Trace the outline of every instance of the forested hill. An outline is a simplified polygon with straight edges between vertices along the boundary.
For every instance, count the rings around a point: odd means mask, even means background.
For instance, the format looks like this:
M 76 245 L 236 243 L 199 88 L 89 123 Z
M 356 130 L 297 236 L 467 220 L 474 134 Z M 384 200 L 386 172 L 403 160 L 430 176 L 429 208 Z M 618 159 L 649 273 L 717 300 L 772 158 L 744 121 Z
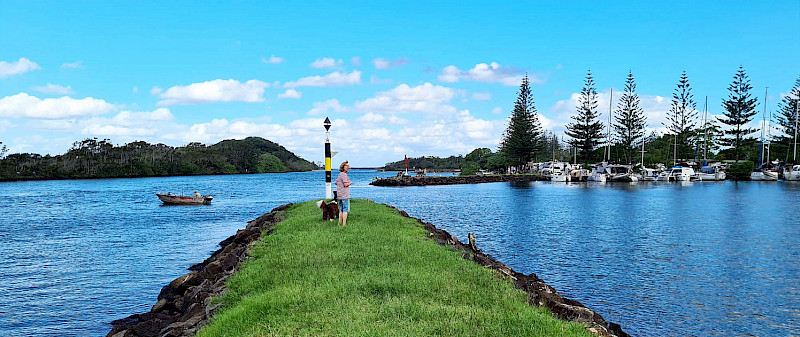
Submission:
M 297 156 L 280 145 L 259 137 L 250 137 L 243 140 L 227 140 L 208 146 L 198 143 L 191 143 L 182 147 L 173 147 L 162 144 L 150 144 L 141 140 L 116 147 L 107 140 L 88 139 L 74 143 L 71 149 L 63 155 L 49 156 L 26 153 L 9 155 L 0 161 L 0 180 L 93 178 L 132 177 L 188 175 L 254 173 L 302 171 L 318 170 L 318 166 Z
M 445 158 L 426 156 L 415 158 L 408 158 L 408 170 L 417 169 L 444 170 L 461 169 L 465 162 L 465 158 L 462 156 L 452 156 Z M 391 170 L 405 170 L 405 161 L 403 159 L 398 161 L 386 164 L 382 169 Z

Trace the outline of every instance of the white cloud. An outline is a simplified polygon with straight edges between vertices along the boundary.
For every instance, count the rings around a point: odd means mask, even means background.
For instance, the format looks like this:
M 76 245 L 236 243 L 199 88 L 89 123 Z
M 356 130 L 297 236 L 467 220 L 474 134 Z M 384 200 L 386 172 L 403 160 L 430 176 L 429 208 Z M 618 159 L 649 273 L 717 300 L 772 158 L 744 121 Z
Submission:
M 26 58 L 20 58 L 17 62 L 12 62 L 0 61 L 0 78 L 10 77 L 8 76 L 16 75 L 35 70 L 42 69 L 37 63 L 33 62 Z
M 396 141 L 390 145 L 404 150 L 413 149 L 409 156 L 430 155 L 448 156 L 455 154 L 465 154 L 479 147 L 496 148 L 505 126 L 505 120 L 490 121 L 476 118 L 467 110 L 461 110 L 450 118 L 420 123 L 406 127 L 391 136 Z
M 163 92 L 163 89 L 161 87 L 155 86 L 150 90 L 150 94 L 153 95 L 157 95 Z
M 76 62 L 70 63 L 65 63 L 61 65 L 61 68 L 64 69 L 76 69 L 85 68 L 81 60 Z
M 297 91 L 294 89 L 288 89 L 283 93 L 279 94 L 278 97 L 279 99 L 288 98 L 295 99 L 299 99 L 302 97 L 302 93 Z
M 160 108 L 153 111 L 148 111 L 138 112 L 126 110 L 120 112 L 112 118 L 94 118 L 82 123 L 83 127 L 81 132 L 86 135 L 97 136 L 116 136 L 128 139 L 132 137 L 155 136 L 176 131 L 180 129 L 170 122 L 175 119 L 169 109 L 165 108 Z
M 401 112 L 451 113 L 456 111 L 455 107 L 443 104 L 450 101 L 454 97 L 455 93 L 453 89 L 446 87 L 426 83 L 412 88 L 406 84 L 402 84 L 391 90 L 377 93 L 375 97 L 364 100 L 355 103 L 355 107 L 360 111 L 373 112 L 373 111 L 394 113 Z
M 370 84 L 389 84 L 393 83 L 393 80 L 389 79 L 383 79 L 379 78 L 373 74 L 373 75 L 370 76 Z
M 492 98 L 492 94 L 488 92 L 483 92 L 479 93 L 472 93 L 471 98 L 474 100 L 489 100 Z
M 361 64 L 361 62 L 360 57 L 352 57 L 350 61 L 352 65 L 356 66 L 360 66 Z
M 22 93 L 12 96 L 8 96 L 0 99 L 0 117 L 21 118 L 48 119 L 55 119 L 88 116 L 101 114 L 118 109 L 115 105 L 102 100 L 89 97 L 82 99 L 74 99 L 67 96 L 59 98 L 51 98 L 41 99 L 37 97 L 28 95 L 27 93 Z
M 157 131 L 151 128 L 124 127 L 112 125 L 104 125 L 92 124 L 83 129 L 82 133 L 86 135 L 97 136 L 125 136 L 132 137 L 151 136 L 155 135 Z
M 662 123 L 667 123 L 667 114 L 670 108 L 670 99 L 664 96 L 639 94 L 640 102 L 640 106 L 647 117 L 647 134 L 654 131 L 662 134 L 665 130 Z M 543 120 L 543 127 L 558 132 L 564 132 L 566 124 L 574 122 L 571 116 L 576 115 L 580 94 L 578 93 L 572 93 L 569 99 L 559 101 L 549 108 L 551 118 L 548 120 L 552 123 L 550 127 L 545 126 Z M 608 122 L 609 99 L 611 98 L 610 88 L 598 93 L 598 105 L 599 119 L 603 124 L 607 126 Z M 615 90 L 613 94 L 612 111 L 616 109 L 622 92 Z M 603 134 L 607 133 L 604 128 Z
M 451 65 L 443 68 L 442 73 L 437 77 L 441 81 L 451 83 L 457 82 L 461 80 L 468 81 L 474 81 L 492 83 L 499 83 L 509 86 L 519 86 L 523 78 L 523 71 L 518 68 L 510 66 L 502 66 L 495 62 L 490 64 L 482 63 L 476 64 L 473 68 L 466 71 L 461 70 L 455 66 Z M 538 78 L 534 75 L 529 77 L 530 83 L 544 83 L 544 80 Z
M 334 68 L 341 65 L 343 62 L 341 59 L 337 60 L 333 58 L 324 57 L 326 58 L 321 58 L 316 60 L 310 64 L 311 67 L 318 68 Z
M 132 88 L 132 93 L 138 93 L 139 89 L 139 88 L 135 86 L 135 87 Z
M 249 102 L 259 102 L 264 100 L 263 95 L 265 89 L 270 84 L 257 80 L 250 80 L 244 83 L 231 79 L 225 80 L 217 79 L 215 80 L 199 83 L 194 83 L 187 86 L 175 86 L 168 89 L 158 96 L 164 100 L 159 101 L 156 105 L 201 104 L 199 103 L 220 102 L 238 101 Z
M 74 94 L 70 85 L 66 86 L 66 87 L 49 83 L 44 86 L 36 86 L 31 89 L 39 92 L 46 94 L 67 95 Z
M 284 62 L 285 61 L 284 59 L 280 57 L 276 57 L 275 55 L 271 55 L 269 58 L 263 57 L 261 59 L 263 63 L 270 64 L 279 64 Z
M 356 85 L 361 83 L 361 72 L 356 70 L 348 74 L 346 73 L 334 72 L 324 76 L 313 76 L 302 78 L 296 81 L 291 81 L 284 84 L 283 86 L 287 88 L 294 88 L 306 86 L 319 87 L 328 87 L 341 86 Z
M 394 60 L 390 60 L 383 58 L 377 58 L 373 60 L 373 64 L 375 68 L 381 70 L 390 69 L 402 66 L 410 63 L 410 59 L 404 57 L 400 57 Z
M 356 119 L 357 122 L 367 124 L 382 124 L 386 123 L 391 124 L 406 124 L 410 120 L 401 118 L 394 116 L 385 116 L 380 114 L 370 113 L 372 112 L 365 114 L 360 117 Z
M 174 120 L 174 117 L 168 108 L 159 108 L 151 112 L 137 112 L 125 110 L 120 112 L 112 119 L 116 124 L 125 126 L 136 125 L 137 123 L 154 121 L 161 122 Z
M 344 106 L 341 105 L 337 99 L 331 99 L 321 102 L 317 102 L 313 103 L 313 108 L 308 111 L 307 114 L 312 116 L 319 115 L 326 115 L 331 112 L 340 113 L 348 111 Z

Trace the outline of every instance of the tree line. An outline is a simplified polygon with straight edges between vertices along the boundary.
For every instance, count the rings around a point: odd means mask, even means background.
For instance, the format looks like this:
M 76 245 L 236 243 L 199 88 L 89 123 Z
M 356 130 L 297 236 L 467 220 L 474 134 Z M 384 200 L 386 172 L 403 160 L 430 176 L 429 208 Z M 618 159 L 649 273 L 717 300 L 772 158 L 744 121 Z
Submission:
M 108 139 L 99 140 L 92 138 L 74 142 L 72 146 L 65 154 L 53 156 L 28 153 L 21 153 L 4 156 L 7 151 L 5 146 L 0 147 L 0 180 L 95 178 L 189 175 L 253 173 L 300 171 L 318 170 L 318 166 L 297 156 L 280 145 L 259 137 L 250 137 L 243 140 L 225 140 L 209 146 L 196 142 L 180 147 L 173 147 L 163 144 L 152 144 L 142 141 L 137 141 L 115 147 Z
M 686 71 L 681 74 L 673 93 L 665 125 L 667 132 L 661 135 L 646 134 L 647 119 L 636 90 L 636 84 L 632 71 L 626 77 L 623 91 L 614 111 L 614 118 L 607 124 L 599 119 L 598 92 L 590 69 L 587 73 L 571 123 L 566 125 L 566 134 L 569 138 L 565 143 L 540 127 L 527 74 L 523 79 L 508 124 L 498 148 L 498 153 L 508 166 L 520 166 L 532 161 L 543 161 L 551 159 L 575 161 L 582 163 L 609 161 L 629 164 L 638 163 L 641 156 L 640 147 L 645 146 L 644 163 L 669 163 L 684 160 L 698 160 L 704 157 L 717 160 L 758 161 L 758 143 L 755 133 L 760 130 L 748 127 L 757 114 L 756 108 L 758 100 L 752 93 L 749 77 L 740 66 L 728 88 L 728 95 L 722 102 L 723 114 L 718 118 L 705 114 L 701 117 Z M 795 140 L 795 132 L 798 116 L 798 98 L 800 94 L 800 77 L 788 95 L 783 96 L 774 119 L 780 126 L 781 133 L 765 140 L 772 143 L 772 154 L 781 154 L 781 159 L 787 161 L 795 160 L 789 151 Z
M 481 169 L 501 172 L 510 167 L 521 167 L 530 162 L 541 162 L 550 160 L 575 161 L 583 164 L 606 161 L 628 164 L 643 162 L 646 166 L 658 163 L 669 164 L 686 160 L 731 160 L 757 166 L 759 148 L 755 129 L 748 127 L 757 114 L 758 99 L 753 95 L 749 78 L 744 69 L 740 66 L 727 89 L 729 95 L 721 102 L 722 115 L 718 118 L 699 111 L 687 73 L 683 71 L 675 86 L 664 126 L 667 130 L 664 134 L 646 133 L 647 117 L 636 90 L 636 83 L 632 70 L 627 74 L 621 95 L 613 112 L 614 119 L 607 123 L 600 120 L 599 95 L 590 69 L 586 75 L 571 122 L 565 126 L 568 140 L 560 139 L 551 131 L 544 130 L 539 121 L 528 76 L 523 77 L 507 127 L 496 152 L 486 148 L 475 149 L 465 156 L 409 158 L 409 168 L 448 169 L 462 169 L 462 174 L 469 174 Z M 772 154 L 787 162 L 795 161 L 793 150 L 800 107 L 800 77 L 789 92 L 782 97 L 773 121 L 779 125 L 780 133 L 764 140 L 771 142 Z M 387 170 L 403 170 L 403 160 L 384 165 Z

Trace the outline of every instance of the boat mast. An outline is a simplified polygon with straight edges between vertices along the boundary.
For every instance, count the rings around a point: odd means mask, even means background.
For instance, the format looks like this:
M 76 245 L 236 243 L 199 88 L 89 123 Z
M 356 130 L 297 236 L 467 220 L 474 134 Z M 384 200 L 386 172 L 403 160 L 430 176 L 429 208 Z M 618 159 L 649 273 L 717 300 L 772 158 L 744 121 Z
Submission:
M 646 151 L 645 150 L 645 144 L 646 138 L 642 138 L 642 142 L 641 159 L 642 157 L 641 162 L 642 169 L 644 169 L 644 155 Z
M 771 109 L 769 112 L 769 118 L 767 119 L 766 132 L 766 141 L 765 145 L 766 153 L 766 161 L 767 163 L 771 163 L 770 159 L 771 137 L 771 123 L 773 111 Z M 768 98 L 765 92 L 765 112 L 766 110 L 766 106 L 768 102 L 767 100 Z
M 800 97 L 798 97 L 795 101 L 795 117 L 794 138 L 794 145 L 793 162 L 796 163 L 797 151 L 797 139 L 798 129 L 797 131 L 798 125 L 798 102 L 800 102 Z
M 610 91 L 609 107 L 608 120 L 607 134 L 606 143 L 607 141 L 606 149 L 608 153 L 606 162 L 610 162 L 610 158 L 611 154 L 610 145 L 611 140 L 610 139 L 610 132 L 612 120 L 611 115 L 612 111 L 613 93 L 613 88 L 611 88 Z
M 673 145 L 674 149 L 673 166 L 677 166 L 677 133 L 675 133 L 674 138 Z
M 705 96 L 704 112 L 703 117 L 704 139 L 703 160 L 704 167 L 706 164 L 707 166 L 707 152 L 709 140 L 708 139 L 708 135 L 709 129 L 707 123 L 707 106 L 708 96 Z
M 764 139 L 764 126 L 766 118 L 766 95 L 767 95 L 766 91 L 769 87 L 765 87 L 765 94 L 764 111 L 762 115 L 761 132 L 761 138 L 759 152 L 759 160 L 758 169 L 762 168 L 763 164 Z

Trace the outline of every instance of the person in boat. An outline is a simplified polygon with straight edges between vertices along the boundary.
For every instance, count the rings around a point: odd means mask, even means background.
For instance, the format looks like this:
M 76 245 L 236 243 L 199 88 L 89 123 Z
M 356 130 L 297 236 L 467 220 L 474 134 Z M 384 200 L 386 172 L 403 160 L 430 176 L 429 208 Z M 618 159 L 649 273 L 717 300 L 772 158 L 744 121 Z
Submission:
M 340 164 L 340 172 L 335 181 L 335 185 L 337 186 L 337 201 L 340 209 L 339 220 L 339 225 L 346 226 L 347 217 L 350 210 L 350 201 L 349 188 L 351 183 L 347 174 L 350 168 L 348 161 L 345 161 Z
M 194 192 L 194 198 L 197 199 L 202 199 L 203 197 L 196 189 Z

